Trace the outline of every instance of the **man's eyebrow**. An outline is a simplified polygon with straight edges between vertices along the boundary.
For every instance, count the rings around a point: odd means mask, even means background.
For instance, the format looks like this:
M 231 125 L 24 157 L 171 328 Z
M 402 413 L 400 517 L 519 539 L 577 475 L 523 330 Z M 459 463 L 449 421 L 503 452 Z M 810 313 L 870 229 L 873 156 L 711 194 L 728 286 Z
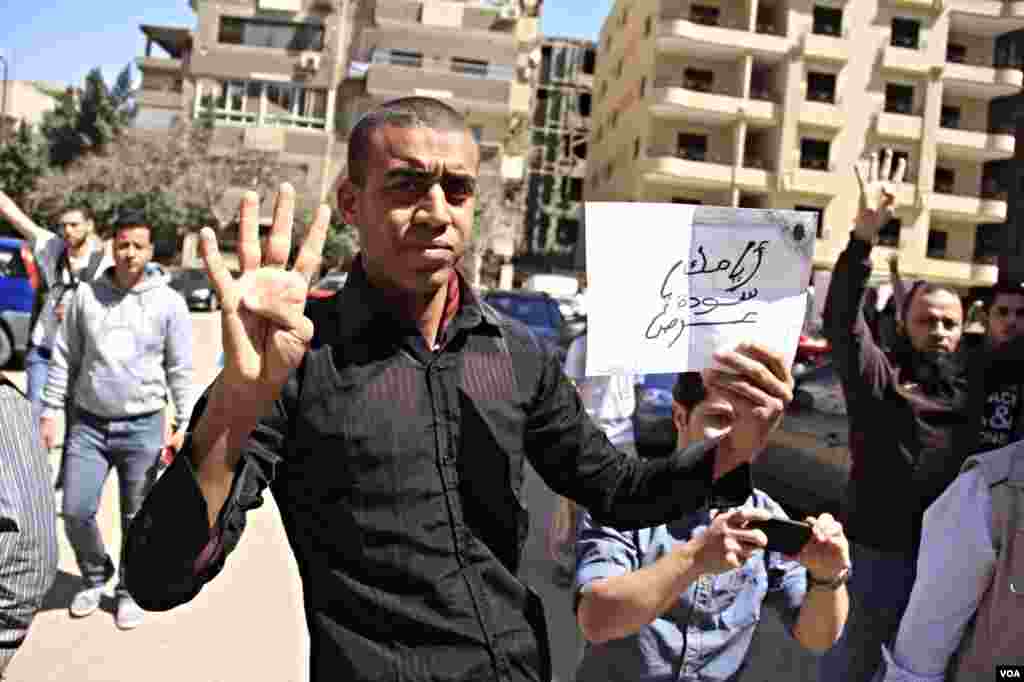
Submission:
M 423 168 L 397 167 L 388 170 L 385 174 L 386 179 L 403 178 L 426 180 L 430 179 L 439 180 L 446 178 L 451 178 L 463 180 L 475 180 L 476 176 L 468 171 L 460 169 L 445 169 L 442 174 Z

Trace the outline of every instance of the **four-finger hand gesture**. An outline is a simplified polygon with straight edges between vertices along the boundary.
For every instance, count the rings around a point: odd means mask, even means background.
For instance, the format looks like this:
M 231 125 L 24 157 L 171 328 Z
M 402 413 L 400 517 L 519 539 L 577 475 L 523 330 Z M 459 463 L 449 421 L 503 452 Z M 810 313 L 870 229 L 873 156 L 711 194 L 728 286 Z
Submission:
M 854 231 L 858 238 L 873 244 L 881 230 L 894 215 L 896 207 L 896 186 L 904 181 L 906 170 L 906 160 L 902 156 L 893 169 L 893 151 L 888 148 L 883 151 L 880 159 L 878 153 L 872 153 L 866 161 L 855 164 L 854 168 L 860 191 L 860 201 L 858 217 Z
M 846 569 L 851 567 L 848 541 L 843 531 L 842 525 L 826 512 L 817 518 L 809 517 L 804 520 L 813 526 L 811 538 L 796 558 L 814 578 L 820 581 L 830 581 L 836 578 Z
M 201 234 L 201 250 L 209 275 L 222 306 L 222 337 L 224 352 L 224 367 L 221 378 L 233 399 L 251 403 L 262 403 L 276 399 L 291 370 L 298 366 L 313 335 L 313 324 L 303 313 L 310 282 L 319 268 L 330 215 L 329 207 L 321 205 L 307 233 L 293 270 L 286 269 L 291 248 L 295 194 L 291 186 L 286 183 L 281 186 L 275 206 L 273 224 L 264 250 L 261 246 L 259 234 L 259 196 L 249 191 L 241 201 L 239 255 L 242 275 L 238 280 L 234 279 L 222 260 L 213 231 L 205 227 Z

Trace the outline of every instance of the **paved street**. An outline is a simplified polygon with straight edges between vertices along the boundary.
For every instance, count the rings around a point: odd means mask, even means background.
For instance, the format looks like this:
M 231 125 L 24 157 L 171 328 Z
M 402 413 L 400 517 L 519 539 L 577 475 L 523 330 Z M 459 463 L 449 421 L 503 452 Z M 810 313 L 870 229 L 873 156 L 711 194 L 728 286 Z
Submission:
M 66 611 L 78 583 L 78 570 L 61 525 L 59 531 L 61 555 L 58 579 L 24 646 L 8 670 L 8 682 L 134 682 L 141 679 L 150 682 L 250 682 L 254 680 L 285 682 L 307 680 L 308 639 L 302 611 L 299 578 L 272 498 L 267 494 L 265 506 L 250 514 L 246 534 L 221 575 L 189 604 L 167 613 L 148 614 L 145 624 L 130 633 L 117 630 L 112 619 L 113 599 L 108 597 L 102 611 L 82 620 L 72 619 Z M 552 566 L 543 553 L 543 529 L 556 500 L 532 470 L 526 478 L 525 496 L 531 512 L 531 533 L 522 570 L 523 579 L 539 591 L 547 606 L 557 682 L 569 682 L 581 649 L 568 591 L 552 584 Z M 789 681 L 813 682 L 813 661 L 787 638 L 772 613 L 766 613 L 756 640 L 747 682 Z M 213 377 L 221 345 L 218 314 L 193 314 L 198 379 L 205 387 Z M 113 554 L 120 542 L 115 479 L 110 476 L 99 515 L 104 537 Z M 23 374 L 11 372 L 13 380 L 23 383 Z

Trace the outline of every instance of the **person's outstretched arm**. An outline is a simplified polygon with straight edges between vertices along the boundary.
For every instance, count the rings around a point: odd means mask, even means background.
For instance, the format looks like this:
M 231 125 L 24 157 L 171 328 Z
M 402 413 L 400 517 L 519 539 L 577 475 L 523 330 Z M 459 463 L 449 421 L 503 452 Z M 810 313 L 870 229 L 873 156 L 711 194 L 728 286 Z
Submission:
M 190 599 L 222 568 L 224 559 L 237 543 L 244 527 L 246 511 L 258 506 L 263 489 L 269 485 L 284 449 L 295 372 L 305 355 L 313 335 L 313 324 L 303 313 L 309 282 L 319 265 L 330 212 L 322 205 L 308 233 L 293 270 L 285 270 L 290 248 L 295 191 L 285 183 L 279 193 L 267 252 L 262 254 L 258 234 L 258 196 L 250 191 L 242 201 L 240 257 L 243 276 L 235 281 L 220 257 L 213 231 L 207 228 L 202 232 L 202 253 L 222 307 L 224 368 L 195 409 L 183 450 L 151 491 L 129 529 L 126 546 L 128 589 L 140 604 L 148 610 L 165 610 Z
M 0 214 L 28 241 L 33 245 L 33 249 L 37 248 L 38 244 L 54 236 L 54 233 L 41 227 L 28 217 L 12 199 L 2 191 L 0 191 Z

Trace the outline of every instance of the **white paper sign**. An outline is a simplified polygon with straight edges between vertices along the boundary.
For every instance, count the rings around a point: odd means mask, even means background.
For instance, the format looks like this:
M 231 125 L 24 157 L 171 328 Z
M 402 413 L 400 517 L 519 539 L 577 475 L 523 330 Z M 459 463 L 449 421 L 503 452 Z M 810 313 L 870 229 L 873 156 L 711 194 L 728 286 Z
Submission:
M 806 312 L 806 294 L 817 227 L 815 214 L 785 210 L 738 209 L 659 203 L 588 202 L 585 206 L 588 324 L 587 375 L 666 373 L 703 369 L 712 366 L 715 350 L 733 348 L 743 341 L 756 341 L 783 354 L 791 366 Z

